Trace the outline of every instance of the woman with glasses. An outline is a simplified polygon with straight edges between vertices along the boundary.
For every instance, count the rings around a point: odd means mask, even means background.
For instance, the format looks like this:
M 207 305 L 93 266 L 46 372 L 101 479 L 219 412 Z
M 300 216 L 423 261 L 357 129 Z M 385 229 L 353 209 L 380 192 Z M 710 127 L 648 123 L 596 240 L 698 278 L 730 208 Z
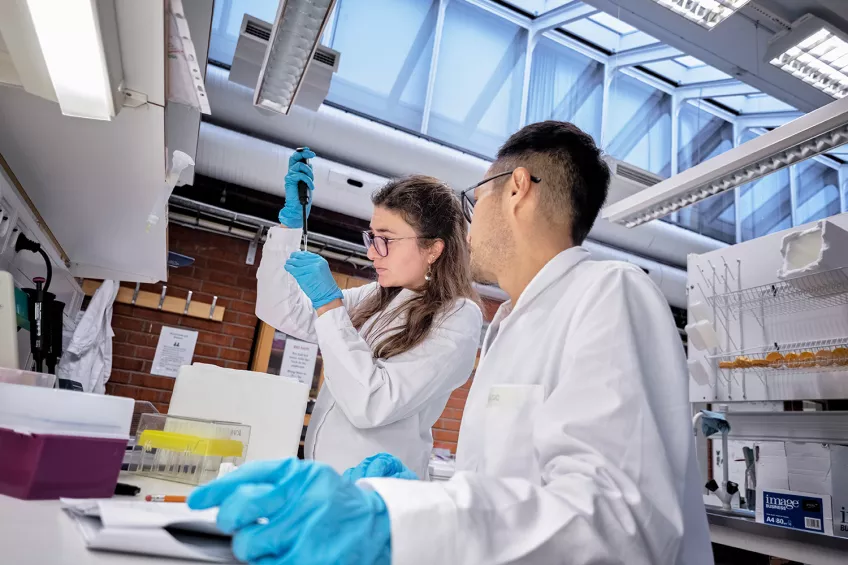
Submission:
M 308 426 L 304 457 L 325 462 L 342 472 L 370 456 L 386 451 L 396 456 L 421 478 L 426 478 L 433 443 L 431 428 L 443 411 L 451 392 L 467 381 L 473 369 L 481 331 L 482 316 L 472 288 L 466 239 L 467 229 L 461 206 L 452 189 L 433 177 L 415 176 L 391 181 L 371 197 L 375 208 L 369 230 L 362 235 L 374 266 L 378 281 L 359 288 L 339 290 L 326 261 L 317 254 L 299 251 L 303 218 L 308 215 L 313 187 L 312 168 L 304 161 L 315 156 L 306 148 L 292 155 L 285 182 L 287 203 L 280 214 L 281 226 L 270 229 L 257 275 L 258 283 L 257 316 L 284 333 L 319 345 L 324 363 L 324 380 Z M 310 203 L 304 208 L 298 201 L 298 183 L 309 186 Z

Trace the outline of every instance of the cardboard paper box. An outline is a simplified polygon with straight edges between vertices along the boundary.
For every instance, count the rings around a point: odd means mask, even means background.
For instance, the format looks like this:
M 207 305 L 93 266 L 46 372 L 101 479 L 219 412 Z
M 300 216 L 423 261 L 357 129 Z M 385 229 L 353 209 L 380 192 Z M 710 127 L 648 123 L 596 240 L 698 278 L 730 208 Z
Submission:
M 832 502 L 833 534 L 840 537 L 848 537 L 848 446 L 837 445 L 807 444 L 786 442 L 785 447 L 787 461 L 789 490 L 830 496 Z

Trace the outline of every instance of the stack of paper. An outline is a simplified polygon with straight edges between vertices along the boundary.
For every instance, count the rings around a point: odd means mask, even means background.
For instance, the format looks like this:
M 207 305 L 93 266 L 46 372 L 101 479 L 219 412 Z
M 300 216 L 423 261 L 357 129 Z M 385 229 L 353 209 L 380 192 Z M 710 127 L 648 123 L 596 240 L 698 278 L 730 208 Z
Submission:
M 91 549 L 177 558 L 216 563 L 236 563 L 230 548 L 230 537 L 221 533 L 215 526 L 217 509 L 199 512 L 190 510 L 185 504 L 111 500 L 84 500 L 62 499 L 63 507 L 77 522 L 87 547 Z

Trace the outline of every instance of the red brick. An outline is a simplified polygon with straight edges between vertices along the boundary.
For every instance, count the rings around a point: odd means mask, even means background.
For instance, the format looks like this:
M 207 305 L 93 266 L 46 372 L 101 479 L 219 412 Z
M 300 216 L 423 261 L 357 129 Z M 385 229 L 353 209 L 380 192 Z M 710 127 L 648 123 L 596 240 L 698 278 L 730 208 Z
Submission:
M 169 405 L 165 403 L 162 403 L 156 402 L 152 404 L 154 405 L 154 407 L 162 414 L 166 414 L 168 413 Z
M 463 415 L 463 410 L 459 409 L 450 408 L 446 408 L 443 412 L 441 416 L 443 418 L 457 420 L 461 420 Z
M 223 366 L 224 361 L 219 357 L 215 357 L 195 356 L 192 362 L 199 363 L 203 363 L 210 364 L 218 366 Z
M 222 349 L 220 356 L 223 359 L 233 361 L 247 362 L 250 356 L 248 351 L 239 350 L 235 349 Z
M 134 317 L 162 323 L 162 324 L 170 326 L 176 326 L 180 324 L 181 315 L 169 312 L 136 307 L 133 314 Z
M 253 289 L 247 290 L 242 290 L 242 300 L 248 301 L 254 303 L 256 302 L 257 298 L 257 292 L 255 289 L 255 283 Z
M 233 268 L 226 270 L 202 269 L 196 269 L 194 271 L 194 275 L 198 281 L 214 283 L 234 287 L 239 287 L 238 281 L 239 277 L 238 272 Z
M 460 389 L 455 389 L 451 394 L 451 398 L 458 399 L 466 400 L 468 396 L 468 391 L 467 389 L 459 388 Z
M 181 321 L 180 325 L 183 327 L 210 332 L 220 333 L 223 325 L 222 323 L 206 319 L 202 319 L 191 317 L 184 317 Z
M 238 319 L 240 315 L 238 312 L 228 309 L 224 313 L 223 319 L 223 323 L 238 323 Z
M 113 316 L 122 316 L 133 317 L 133 308 L 131 305 L 115 302 L 113 305 Z
M 148 360 L 152 361 L 155 356 L 156 348 L 154 347 L 138 346 L 136 349 L 136 357 L 144 360 Z M 158 335 L 157 337 L 157 344 L 158 342 Z
M 238 286 L 242 288 L 256 288 L 257 282 L 255 275 L 252 276 L 242 275 L 238 277 Z M 258 264 L 258 257 L 257 262 Z
M 460 428 L 460 421 L 457 420 L 439 419 L 434 426 L 434 428 L 445 430 L 458 432 Z
M 114 356 L 135 357 L 136 347 L 132 345 L 125 343 L 117 343 L 113 342 L 112 349 Z
M 449 408 L 463 410 L 465 406 L 465 399 L 449 398 L 449 399 L 446 405 Z
M 117 356 L 113 358 L 113 367 L 117 369 L 121 369 L 129 371 L 143 371 L 143 362 L 142 360 L 124 357 L 117 357 Z
M 197 344 L 195 350 L 195 355 L 201 356 L 212 357 L 218 357 L 220 354 L 220 350 L 218 346 L 209 345 L 205 344 Z
M 205 293 L 210 293 L 214 295 L 237 299 L 241 298 L 241 289 L 236 287 L 223 285 L 203 280 L 202 289 Z
M 255 302 L 248 302 L 237 300 L 233 300 L 230 306 L 230 310 L 242 313 L 253 314 L 255 311 Z
M 141 385 L 147 388 L 170 391 L 174 388 L 175 378 L 152 375 L 144 375 L 141 380 Z
M 203 343 L 221 346 L 230 346 L 233 342 L 233 337 L 216 333 L 204 332 L 200 332 L 198 336 L 198 343 Z
M 128 331 L 121 328 L 113 328 L 114 332 L 113 343 L 130 343 L 130 336 L 134 334 Z
M 168 281 L 169 289 L 173 286 L 179 288 L 190 290 L 196 292 L 200 290 L 202 281 L 192 277 L 179 274 L 172 275 L 169 275 Z M 195 300 L 193 295 L 193 300 Z
M 242 338 L 235 338 L 232 345 L 234 348 L 249 351 L 253 348 L 253 340 L 246 339 Z
M 218 258 L 214 259 L 209 258 L 206 262 L 206 267 L 211 270 L 222 272 L 233 273 L 237 275 L 243 275 L 244 262 L 236 263 L 223 261 Z M 255 286 L 255 278 L 253 283 Z M 240 285 L 240 281 L 236 284 Z
M 244 326 L 248 326 L 255 329 L 258 319 L 253 313 L 250 314 L 239 314 L 238 320 L 238 324 Z
M 435 449 L 436 448 L 448 449 L 455 454 L 457 445 L 456 443 L 445 442 L 441 442 L 435 441 L 433 445 Z
M 132 384 L 133 373 L 125 371 L 119 370 L 112 370 L 108 382 L 116 384 Z
M 227 325 L 223 325 L 223 332 L 228 335 L 231 335 L 235 337 L 241 337 L 247 339 L 252 339 L 254 335 L 254 328 L 243 326 Z
M 224 361 L 224 367 L 233 369 L 246 370 L 248 369 L 248 365 L 246 362 L 228 361 Z
M 144 320 L 122 316 L 113 316 L 112 325 L 117 328 L 139 332 L 147 331 L 148 325 Z
M 457 442 L 459 435 L 457 432 L 434 429 L 433 434 L 434 440 L 449 442 Z
M 145 333 L 132 332 L 128 332 L 128 336 L 130 343 L 140 346 L 145 347 L 156 347 L 158 343 L 158 335 L 152 335 Z
M 474 379 L 470 378 L 460 387 L 461 389 L 470 390 L 473 380 Z

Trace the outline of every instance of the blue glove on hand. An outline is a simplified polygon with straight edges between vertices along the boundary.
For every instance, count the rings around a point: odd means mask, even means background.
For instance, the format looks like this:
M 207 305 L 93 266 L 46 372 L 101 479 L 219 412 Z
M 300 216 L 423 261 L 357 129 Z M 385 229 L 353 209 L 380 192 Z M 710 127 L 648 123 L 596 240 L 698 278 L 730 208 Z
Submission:
M 406 467 L 399 459 L 388 453 L 379 453 L 379 454 L 366 458 L 358 465 L 345 471 L 342 478 L 353 483 L 363 478 L 392 478 L 412 480 L 418 480 L 417 475 Z
M 233 553 L 239 560 L 260 565 L 278 565 L 302 563 L 325 564 L 389 565 L 391 561 L 390 519 L 384 502 L 376 492 L 365 490 L 344 480 L 329 466 L 311 461 L 287 459 L 280 461 L 261 461 L 249 463 L 217 480 L 196 489 L 188 498 L 188 507 L 197 510 L 220 506 L 216 524 L 224 533 L 233 533 Z
M 296 251 L 291 254 L 285 265 L 285 270 L 293 276 L 302 290 L 312 302 L 314 308 L 317 309 L 337 299 L 342 299 L 343 295 L 337 284 L 333 278 L 327 261 L 319 255 L 310 252 Z
M 300 151 L 294 152 L 289 160 L 289 168 L 284 180 L 285 194 L 285 204 L 278 216 L 280 223 L 290 228 L 303 228 L 303 212 L 299 197 L 298 188 L 299 182 L 307 183 L 308 189 L 307 217 L 311 209 L 312 201 L 312 192 L 314 188 L 314 175 L 311 166 L 303 161 L 314 158 L 316 154 L 308 148 L 304 148 Z

